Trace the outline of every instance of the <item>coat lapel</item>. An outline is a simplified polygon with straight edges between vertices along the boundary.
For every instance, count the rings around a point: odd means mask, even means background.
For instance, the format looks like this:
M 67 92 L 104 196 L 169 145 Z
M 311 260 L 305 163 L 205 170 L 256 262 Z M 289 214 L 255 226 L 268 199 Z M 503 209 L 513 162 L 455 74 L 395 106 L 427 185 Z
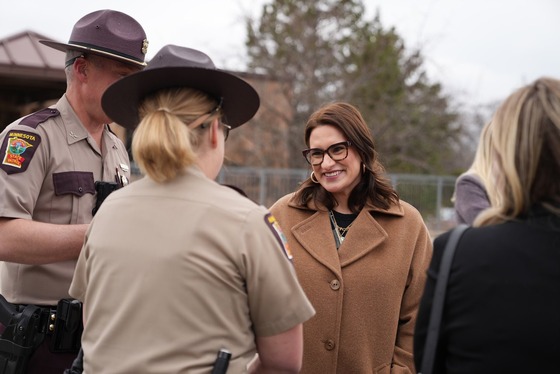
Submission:
M 337 251 L 333 234 L 330 228 L 330 218 L 327 210 L 323 208 L 319 209 L 313 202 L 304 209 L 316 211 L 311 216 L 292 227 L 292 234 L 302 247 L 306 251 L 319 262 L 337 274 L 341 275 L 341 268 L 354 262 L 380 246 L 388 238 L 388 234 L 379 224 L 373 216 L 380 214 L 401 217 L 405 214 L 400 204 L 390 206 L 387 210 L 376 207 L 369 200 L 355 220 L 344 241 Z M 303 209 L 296 204 L 293 199 L 288 203 L 292 208 Z
M 364 256 L 370 252 L 375 248 L 379 248 L 382 242 L 386 240 L 388 236 L 387 232 L 381 227 L 367 210 L 362 210 L 356 218 L 348 232 L 344 241 L 338 251 L 338 255 L 340 262 L 340 266 L 343 267 L 348 265 Z
M 292 233 L 301 246 L 305 250 L 319 262 L 337 274 L 341 274 L 340 263 L 338 256 L 338 252 L 335 245 L 334 238 L 330 230 L 325 230 L 325 227 L 330 227 L 330 223 L 329 216 L 327 211 L 316 211 L 315 213 L 292 228 Z

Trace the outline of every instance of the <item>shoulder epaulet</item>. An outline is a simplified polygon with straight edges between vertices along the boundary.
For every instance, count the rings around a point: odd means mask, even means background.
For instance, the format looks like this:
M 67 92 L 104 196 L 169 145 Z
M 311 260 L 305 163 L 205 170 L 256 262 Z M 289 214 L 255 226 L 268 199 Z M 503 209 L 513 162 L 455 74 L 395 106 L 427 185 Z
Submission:
M 38 125 L 44 122 L 49 119 L 60 115 L 60 113 L 57 109 L 53 108 L 46 108 L 31 114 L 28 116 L 23 118 L 18 124 L 21 125 L 27 126 L 35 129 Z

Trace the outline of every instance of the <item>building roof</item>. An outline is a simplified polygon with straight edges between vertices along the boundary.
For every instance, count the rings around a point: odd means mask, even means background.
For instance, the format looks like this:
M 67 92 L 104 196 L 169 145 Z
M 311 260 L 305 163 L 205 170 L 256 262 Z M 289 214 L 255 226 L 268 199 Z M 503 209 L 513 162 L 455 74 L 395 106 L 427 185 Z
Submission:
M 61 96 L 66 87 L 66 82 L 64 70 L 64 53 L 56 50 L 39 43 L 38 40 L 49 38 L 31 31 L 25 31 L 0 39 L 0 97 L 8 97 L 15 98 L 15 104 L 24 104 L 28 102 L 47 100 Z
M 49 38 L 31 31 L 25 31 L 0 40 L 0 76 L 7 75 L 17 77 L 24 77 L 29 78 L 30 75 L 38 78 L 59 80 L 64 78 L 64 57 L 63 53 L 38 42 L 40 40 Z

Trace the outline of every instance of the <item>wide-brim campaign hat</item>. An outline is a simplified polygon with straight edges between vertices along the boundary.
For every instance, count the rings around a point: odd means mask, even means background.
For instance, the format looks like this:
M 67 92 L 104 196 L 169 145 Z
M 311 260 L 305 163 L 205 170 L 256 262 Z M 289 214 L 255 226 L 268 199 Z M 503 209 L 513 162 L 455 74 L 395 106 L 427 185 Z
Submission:
M 216 68 L 210 57 L 198 50 L 174 45 L 166 45 L 156 53 L 144 70 L 131 74 L 120 79 L 107 88 L 102 97 L 102 107 L 106 114 L 116 123 L 126 128 L 134 129 L 139 124 L 139 104 L 148 95 L 162 89 L 187 87 L 199 90 L 206 93 L 222 103 L 223 121 L 233 128 L 240 126 L 250 120 L 256 113 L 261 103 L 257 92 L 250 84 L 233 74 Z
M 73 29 L 68 43 L 63 43 L 47 40 L 39 40 L 40 43 L 61 51 L 75 50 L 98 55 L 123 62 L 141 66 L 145 66 L 145 56 L 147 52 L 148 44 L 145 32 L 141 25 L 134 19 L 127 14 L 117 11 L 106 9 L 90 13 L 78 20 Z

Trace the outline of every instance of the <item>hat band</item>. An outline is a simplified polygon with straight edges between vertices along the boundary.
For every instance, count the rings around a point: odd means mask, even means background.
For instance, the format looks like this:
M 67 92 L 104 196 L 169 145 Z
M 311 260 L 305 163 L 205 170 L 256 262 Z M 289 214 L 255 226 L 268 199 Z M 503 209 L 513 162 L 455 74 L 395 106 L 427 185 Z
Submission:
M 137 58 L 131 55 L 124 54 L 120 52 L 90 44 L 85 43 L 81 43 L 69 41 L 68 46 L 72 47 L 76 47 L 83 48 L 87 50 L 102 54 L 109 56 L 117 57 L 124 60 L 137 64 L 146 65 L 144 61 Z

